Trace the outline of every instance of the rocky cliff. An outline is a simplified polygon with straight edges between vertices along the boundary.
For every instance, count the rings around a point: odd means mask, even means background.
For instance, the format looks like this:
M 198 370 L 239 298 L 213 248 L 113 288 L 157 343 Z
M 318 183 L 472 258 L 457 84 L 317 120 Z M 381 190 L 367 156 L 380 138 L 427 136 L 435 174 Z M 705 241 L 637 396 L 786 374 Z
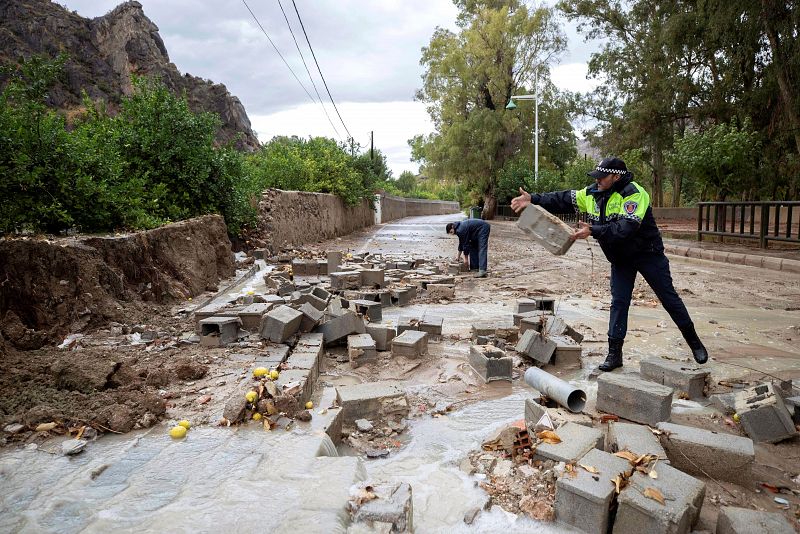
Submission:
M 241 135 L 237 145 L 245 149 L 258 147 L 258 142 L 244 108 L 239 100 L 228 92 L 225 86 L 187 74 L 182 76 L 177 67 L 171 62 L 157 27 L 144 13 L 140 3 L 133 0 L 124 3 L 105 15 L 94 19 L 86 19 L 48 0 L 0 0 L 0 64 L 16 63 L 20 57 L 28 57 L 35 54 L 53 57 L 64 51 L 69 55 L 64 78 L 50 94 L 52 105 L 65 109 L 77 108 L 81 102 L 81 91 L 85 91 L 91 98 L 107 101 L 112 111 L 122 96 L 131 92 L 131 74 L 159 76 L 169 88 L 177 93 L 185 91 L 191 108 L 195 111 L 216 112 L 224 123 L 217 137 L 220 142 L 227 142 Z

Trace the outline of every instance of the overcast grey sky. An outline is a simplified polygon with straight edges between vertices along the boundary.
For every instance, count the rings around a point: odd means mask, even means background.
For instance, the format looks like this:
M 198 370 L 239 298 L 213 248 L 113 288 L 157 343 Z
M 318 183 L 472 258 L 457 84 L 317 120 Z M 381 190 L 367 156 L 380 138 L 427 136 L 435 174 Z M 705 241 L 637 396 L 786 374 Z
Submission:
M 375 131 L 375 145 L 386 154 L 395 176 L 404 170 L 416 171 L 406 140 L 417 134 L 430 132 L 432 128 L 422 104 L 414 101 L 414 93 L 421 85 L 420 51 L 428 42 L 437 26 L 454 29 L 457 10 L 450 0 L 316 0 L 295 0 L 326 81 L 347 127 L 357 142 L 367 147 L 370 131 Z M 230 92 L 241 100 L 261 141 L 265 142 L 275 135 L 322 135 L 344 140 L 345 133 L 329 102 L 304 39 L 291 0 L 281 0 L 320 93 L 326 100 L 327 109 L 338 131 L 337 136 L 319 104 L 313 104 L 256 24 L 241 0 L 140 0 L 147 16 L 158 26 L 172 61 L 180 71 L 225 84 Z M 279 6 L 278 0 L 246 0 L 264 28 L 310 94 L 316 97 Z M 594 82 L 585 80 L 586 64 L 595 46 L 585 44 L 572 25 L 565 23 L 564 29 L 569 39 L 569 49 L 552 73 L 555 84 L 568 90 L 586 90 L 594 87 Z M 90 19 L 105 14 L 120 2 L 112 0 L 61 0 L 61 4 Z

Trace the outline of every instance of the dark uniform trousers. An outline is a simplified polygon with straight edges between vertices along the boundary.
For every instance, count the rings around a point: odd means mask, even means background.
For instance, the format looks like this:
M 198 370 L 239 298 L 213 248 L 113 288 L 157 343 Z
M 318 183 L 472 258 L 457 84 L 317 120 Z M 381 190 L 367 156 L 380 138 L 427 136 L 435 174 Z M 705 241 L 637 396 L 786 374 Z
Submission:
M 626 337 L 628 315 L 632 294 L 637 273 L 641 273 L 645 280 L 650 286 L 678 328 L 690 326 L 692 322 L 684 303 L 674 288 L 670 272 L 668 259 L 662 251 L 650 251 L 637 254 L 635 258 L 626 262 L 620 262 L 612 263 L 611 274 L 611 288 L 612 296 L 608 337 L 621 340 Z
M 476 239 L 472 240 L 469 244 L 469 262 L 471 270 L 478 269 L 486 272 L 488 268 L 488 242 L 491 226 L 487 224 L 480 228 Z

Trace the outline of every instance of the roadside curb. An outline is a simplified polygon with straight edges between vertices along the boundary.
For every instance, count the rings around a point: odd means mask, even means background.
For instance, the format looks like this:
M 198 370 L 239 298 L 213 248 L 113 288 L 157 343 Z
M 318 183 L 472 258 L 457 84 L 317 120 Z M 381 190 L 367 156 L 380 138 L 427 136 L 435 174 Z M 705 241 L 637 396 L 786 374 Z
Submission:
M 753 254 L 747 254 L 675 245 L 665 244 L 665 251 L 667 254 L 732 264 L 763 268 L 773 270 L 800 274 L 800 260 L 798 260 Z

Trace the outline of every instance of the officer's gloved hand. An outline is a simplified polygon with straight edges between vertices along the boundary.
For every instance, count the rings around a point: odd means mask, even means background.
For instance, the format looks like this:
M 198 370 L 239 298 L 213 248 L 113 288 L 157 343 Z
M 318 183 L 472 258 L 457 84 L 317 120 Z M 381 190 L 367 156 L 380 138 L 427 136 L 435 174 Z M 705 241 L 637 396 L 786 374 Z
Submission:
M 531 194 L 527 192 L 521 187 L 519 189 L 520 195 L 512 199 L 511 204 L 512 209 L 517 213 L 519 213 L 531 204 Z

